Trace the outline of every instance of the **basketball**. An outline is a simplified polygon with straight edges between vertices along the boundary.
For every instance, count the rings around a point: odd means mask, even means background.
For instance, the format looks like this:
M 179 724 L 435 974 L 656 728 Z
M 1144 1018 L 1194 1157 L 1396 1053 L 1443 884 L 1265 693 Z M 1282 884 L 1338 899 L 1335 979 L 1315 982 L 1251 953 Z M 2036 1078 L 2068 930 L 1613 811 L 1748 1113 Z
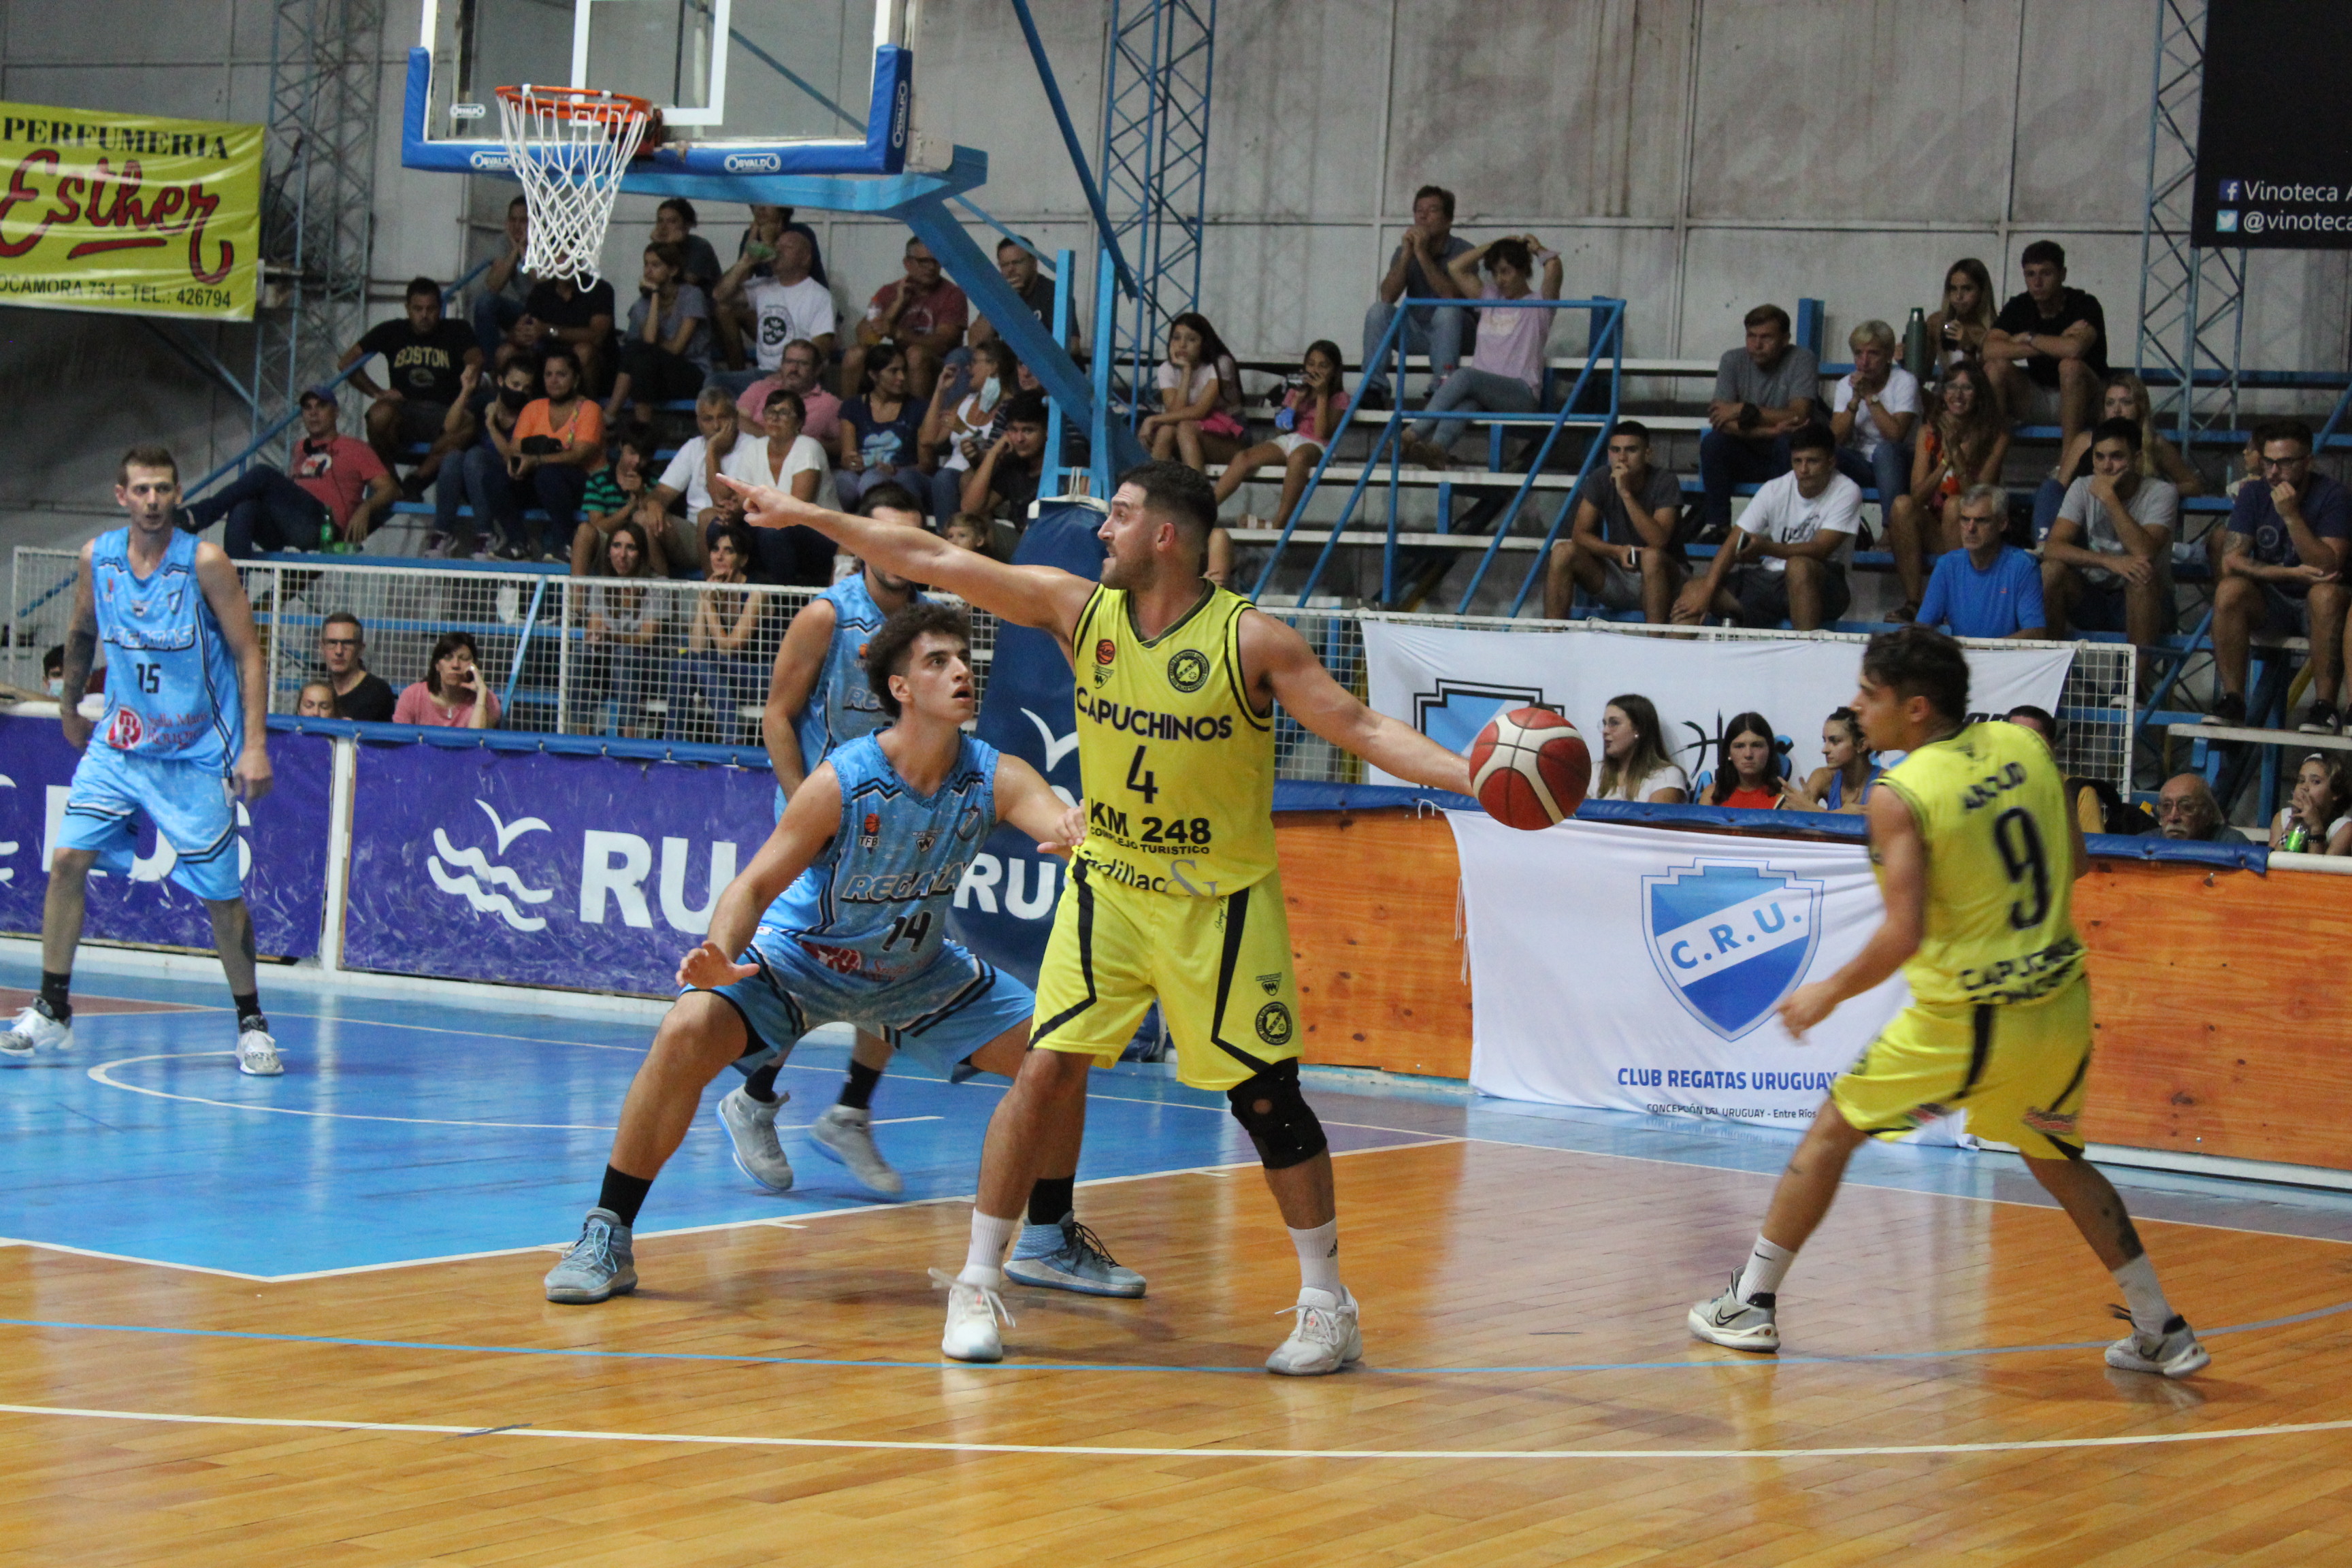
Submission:
M 1551 710 L 1529 706 L 1498 715 L 1481 731 L 1468 752 L 1474 792 L 1481 806 L 1495 819 L 1515 828 L 1531 831 L 1548 827 L 1572 815 L 1589 790 L 1592 768 L 1587 745 L 1572 722 Z

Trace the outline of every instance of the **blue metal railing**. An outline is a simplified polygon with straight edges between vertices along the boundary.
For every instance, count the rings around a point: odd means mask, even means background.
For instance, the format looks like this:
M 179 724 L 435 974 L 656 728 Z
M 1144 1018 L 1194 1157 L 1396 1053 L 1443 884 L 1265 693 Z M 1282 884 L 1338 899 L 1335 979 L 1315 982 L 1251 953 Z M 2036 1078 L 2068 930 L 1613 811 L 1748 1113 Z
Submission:
M 1624 303 L 1612 299 L 1555 300 L 1530 295 L 1521 300 L 1480 300 L 1476 309 L 1577 310 L 1589 312 L 1591 327 L 1585 361 L 1557 411 L 1513 415 L 1473 409 L 1407 411 L 1400 405 L 1391 409 L 1334 521 L 1297 598 L 1303 604 L 1319 582 L 1375 473 L 1386 459 L 1388 500 L 1382 571 L 1382 603 L 1392 603 L 1396 590 L 1400 480 L 1405 431 L 1412 423 L 1485 423 L 1490 427 L 1490 466 L 1499 468 L 1507 426 L 1541 427 L 1545 435 L 1500 517 L 1456 613 L 1465 613 L 1564 430 L 1572 426 L 1604 430 L 1619 417 Z M 1404 387 L 1404 330 L 1409 310 L 1423 307 L 1464 308 L 1460 300 L 1402 299 L 1341 418 L 1339 433 L 1351 429 L 1374 363 L 1389 363 L 1392 386 Z M 1253 588 L 1253 597 L 1264 595 L 1335 458 L 1340 438 L 1337 434 L 1323 450 Z M 1546 532 L 1544 543 L 1511 605 L 1516 615 L 1539 579 L 1548 551 L 1571 512 L 1565 501 Z M 1583 407 L 1597 366 L 1604 365 L 1608 389 L 1604 408 Z M 1602 443 L 1590 442 L 1575 473 L 1580 481 Z M 1450 531 L 1449 518 L 1439 516 L 1438 531 Z

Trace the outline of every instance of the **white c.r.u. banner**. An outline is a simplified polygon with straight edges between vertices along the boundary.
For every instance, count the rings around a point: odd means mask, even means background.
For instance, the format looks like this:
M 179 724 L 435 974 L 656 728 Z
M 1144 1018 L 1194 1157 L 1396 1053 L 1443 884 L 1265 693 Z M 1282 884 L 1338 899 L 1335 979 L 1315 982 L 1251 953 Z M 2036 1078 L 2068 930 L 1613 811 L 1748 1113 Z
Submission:
M 1884 915 L 1865 850 L 1858 845 L 1708 835 L 1573 820 L 1534 833 L 1512 829 L 1475 812 L 1449 812 L 1461 862 L 1474 1012 L 1473 1088 L 1503 1098 L 1656 1113 L 1722 1116 L 1801 1130 L 1810 1121 L 1832 1078 L 1850 1065 L 1908 998 L 1900 974 L 1845 1004 L 1801 1042 L 1790 1037 L 1772 1009 L 1797 984 L 1828 976 L 1859 952 Z
M 1612 698 L 1629 691 L 1647 697 L 1658 710 L 1666 750 L 1695 781 L 1713 768 L 1717 736 L 1733 715 L 1759 711 L 1790 742 L 1787 756 L 1799 781 L 1820 765 L 1822 721 L 1854 696 L 1862 650 L 1860 642 L 1784 638 L 1696 641 L 1613 631 L 1501 632 L 1392 622 L 1367 616 L 1362 622 L 1370 706 L 1404 721 L 1459 753 L 1499 710 L 1533 704 L 1560 711 L 1582 730 L 1598 768 L 1601 711 Z M 2066 647 L 1969 647 L 1973 711 L 1997 717 L 2025 703 L 2057 712 L 2073 654 Z M 1370 782 L 1401 783 L 1375 772 Z

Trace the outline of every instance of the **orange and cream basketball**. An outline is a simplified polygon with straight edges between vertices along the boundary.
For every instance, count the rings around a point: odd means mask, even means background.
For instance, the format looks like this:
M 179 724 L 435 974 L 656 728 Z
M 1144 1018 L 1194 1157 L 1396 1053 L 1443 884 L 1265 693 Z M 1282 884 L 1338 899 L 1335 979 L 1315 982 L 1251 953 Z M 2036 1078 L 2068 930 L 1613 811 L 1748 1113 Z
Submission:
M 1589 789 L 1592 769 L 1588 747 L 1574 725 L 1561 714 L 1533 705 L 1498 715 L 1481 731 L 1467 753 L 1478 804 L 1494 818 L 1515 828 L 1538 831 L 1572 815 Z

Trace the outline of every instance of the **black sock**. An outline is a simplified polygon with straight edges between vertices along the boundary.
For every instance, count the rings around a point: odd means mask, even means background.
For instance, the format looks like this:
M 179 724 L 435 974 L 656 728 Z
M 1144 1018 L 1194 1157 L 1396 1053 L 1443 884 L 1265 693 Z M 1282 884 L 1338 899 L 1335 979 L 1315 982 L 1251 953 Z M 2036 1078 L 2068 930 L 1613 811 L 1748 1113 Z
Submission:
M 640 1178 L 622 1173 L 608 1164 L 604 1174 L 598 1206 L 613 1212 L 623 1226 L 632 1227 L 652 1184 L 652 1178 Z
M 868 1110 L 874 1090 L 883 1076 L 881 1069 L 868 1067 L 853 1061 L 849 1067 L 847 1079 L 841 1091 L 837 1104 L 854 1110 Z
M 1057 1178 L 1039 1178 L 1034 1183 L 1028 1202 L 1027 1222 L 1032 1225 L 1055 1225 L 1073 1212 L 1075 1176 Z
M 774 1103 L 777 1100 L 775 1083 L 782 1062 L 771 1062 L 758 1069 L 748 1078 L 743 1089 L 751 1099 L 762 1104 Z
M 60 1023 L 71 1018 L 69 998 L 70 972 L 58 973 L 43 970 L 39 995 L 51 1016 Z
M 257 992 L 240 994 L 233 994 L 233 1001 L 237 1016 L 240 1033 L 254 1030 L 268 1033 L 268 1021 L 260 1007 Z

